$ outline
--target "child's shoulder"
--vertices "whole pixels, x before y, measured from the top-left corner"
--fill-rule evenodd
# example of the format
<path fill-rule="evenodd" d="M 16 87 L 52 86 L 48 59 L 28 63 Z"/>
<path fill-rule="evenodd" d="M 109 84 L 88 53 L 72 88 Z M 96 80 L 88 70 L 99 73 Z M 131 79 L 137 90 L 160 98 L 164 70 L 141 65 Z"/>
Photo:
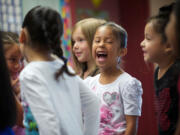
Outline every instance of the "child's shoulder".
<path fill-rule="evenodd" d="M 135 88 L 141 89 L 142 88 L 141 83 L 138 79 L 132 76 L 126 72 L 125 72 L 119 76 L 118 79 L 119 81 L 118 82 L 121 88 L 124 89 L 129 89 L 127 88 L 132 89 L 137 89 Z"/>
<path fill-rule="evenodd" d="M 100 74 L 98 74 L 94 76 L 92 77 L 93 76 L 88 76 L 85 80 L 84 78 L 84 82 L 88 85 L 91 85 L 97 82 L 98 82 L 98 80 L 100 76 Z"/>
<path fill-rule="evenodd" d="M 118 79 L 120 81 L 125 83 L 123 84 L 128 84 L 138 82 L 136 83 L 141 83 L 138 79 L 130 75 L 129 73 L 125 72 L 119 76 Z"/>

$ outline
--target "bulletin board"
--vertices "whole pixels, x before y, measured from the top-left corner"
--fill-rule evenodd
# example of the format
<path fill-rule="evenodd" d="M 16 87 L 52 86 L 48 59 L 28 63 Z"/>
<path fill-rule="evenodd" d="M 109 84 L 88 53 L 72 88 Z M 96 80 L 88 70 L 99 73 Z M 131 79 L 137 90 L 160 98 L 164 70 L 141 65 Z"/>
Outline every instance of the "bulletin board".
<path fill-rule="evenodd" d="M 9 31 L 17 33 L 19 33 L 21 29 L 22 19 L 22 0 L 0 0 L 0 29 L 4 31 Z"/>

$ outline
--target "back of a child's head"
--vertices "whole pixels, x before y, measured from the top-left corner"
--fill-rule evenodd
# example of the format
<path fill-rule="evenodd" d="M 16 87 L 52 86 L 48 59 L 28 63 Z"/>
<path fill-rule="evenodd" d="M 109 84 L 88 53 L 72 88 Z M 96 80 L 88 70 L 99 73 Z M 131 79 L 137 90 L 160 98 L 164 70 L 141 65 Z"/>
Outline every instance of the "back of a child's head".
<path fill-rule="evenodd" d="M 65 71 L 68 75 L 72 75 L 74 74 L 70 73 L 67 67 L 67 61 L 65 57 L 63 57 L 63 51 L 61 47 L 61 42 L 60 38 L 62 37 L 63 33 L 63 24 L 61 16 L 57 11 L 51 8 L 47 7 L 39 6 L 35 6 L 37 7 L 32 8 L 26 15 L 23 22 L 22 27 L 23 28 L 27 29 L 27 30 L 29 37 L 29 38 L 26 44 L 39 51 L 45 50 L 46 51 L 50 51 L 64 61 L 64 65 L 59 69 L 55 75 L 55 78 L 58 79 L 58 77 Z"/>
<path fill-rule="evenodd" d="M 1 31 L 2 38 L 2 42 L 4 47 L 5 52 L 7 50 L 13 45 L 17 44 L 18 45 L 19 44 L 18 35 L 18 34 L 13 32 L 9 32 Z"/>
<path fill-rule="evenodd" d="M 107 27 L 111 29 L 113 34 L 115 36 L 115 40 L 116 38 L 118 42 L 119 41 L 120 48 L 127 48 L 127 40 L 128 36 L 127 32 L 123 27 L 119 25 L 114 22 L 106 22 L 106 23 L 100 26 L 99 28 L 102 27 Z"/>
<path fill-rule="evenodd" d="M 54 54 L 55 54 L 60 57 L 62 57 L 63 53 L 61 48 L 60 45 L 60 39 L 63 33 L 63 23 L 60 14 L 56 11 L 48 7 L 38 6 L 36 6 L 28 12 L 24 19 L 22 26 L 22 27 L 27 29 L 30 39 L 29 45 L 30 45 L 34 48 L 41 49 L 52 50 Z"/>
<path fill-rule="evenodd" d="M 147 23 L 152 23 L 153 25 L 153 27 L 155 31 L 156 32 L 161 35 L 162 39 L 162 41 L 164 44 L 167 40 L 167 38 L 165 34 L 165 29 L 170 17 L 170 15 L 173 9 L 174 3 L 171 4 L 166 6 L 164 6 L 159 9 L 159 13 L 157 15 L 150 17 Z"/>
<path fill-rule="evenodd" d="M 94 18 L 87 18 L 82 20 L 81 20 L 75 24 L 74 29 L 73 27 L 72 36 L 73 34 L 73 33 L 76 29 L 80 27 L 84 36 L 88 42 L 88 43 L 91 49 L 92 45 L 92 44 L 94 36 L 95 33 L 97 28 L 101 25 L 105 23 L 106 21 L 102 19 Z"/>

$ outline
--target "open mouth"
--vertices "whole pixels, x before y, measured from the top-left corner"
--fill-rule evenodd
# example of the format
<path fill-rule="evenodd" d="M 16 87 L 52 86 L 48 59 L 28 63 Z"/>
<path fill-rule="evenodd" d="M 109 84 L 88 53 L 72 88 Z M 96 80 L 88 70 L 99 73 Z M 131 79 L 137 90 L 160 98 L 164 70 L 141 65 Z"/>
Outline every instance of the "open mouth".
<path fill-rule="evenodd" d="M 98 52 L 97 55 L 98 58 L 106 58 L 108 56 L 107 53 L 103 52 Z"/>
<path fill-rule="evenodd" d="M 108 55 L 107 52 L 97 52 L 96 55 L 97 61 L 101 63 L 104 63 L 107 59 Z"/>

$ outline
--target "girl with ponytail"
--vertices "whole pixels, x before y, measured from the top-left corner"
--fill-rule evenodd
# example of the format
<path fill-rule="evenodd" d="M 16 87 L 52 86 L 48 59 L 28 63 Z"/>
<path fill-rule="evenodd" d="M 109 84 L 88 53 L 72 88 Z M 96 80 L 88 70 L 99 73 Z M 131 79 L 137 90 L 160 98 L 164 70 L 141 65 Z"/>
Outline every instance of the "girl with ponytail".
<path fill-rule="evenodd" d="M 61 41 L 60 39 L 63 33 L 63 23 L 60 14 L 56 11 L 52 9 L 47 7 L 37 6 L 30 10 L 25 17 L 22 26 L 22 30 L 20 35 L 21 49 L 22 53 L 26 59 L 29 63 L 23 70 L 20 75 L 20 80 L 21 94 L 23 102 L 25 121 L 26 134 L 31 135 L 74 135 L 95 135 L 97 134 L 99 119 L 99 102 L 94 94 L 86 86 L 80 78 L 69 71 L 65 61 L 67 61 L 63 56 L 63 51 L 61 48 Z M 52 54 L 57 55 L 59 59 L 53 57 Z M 82 111 L 84 115 L 83 117 L 84 123 L 82 120 Z"/>

